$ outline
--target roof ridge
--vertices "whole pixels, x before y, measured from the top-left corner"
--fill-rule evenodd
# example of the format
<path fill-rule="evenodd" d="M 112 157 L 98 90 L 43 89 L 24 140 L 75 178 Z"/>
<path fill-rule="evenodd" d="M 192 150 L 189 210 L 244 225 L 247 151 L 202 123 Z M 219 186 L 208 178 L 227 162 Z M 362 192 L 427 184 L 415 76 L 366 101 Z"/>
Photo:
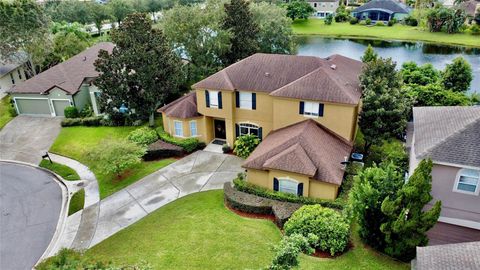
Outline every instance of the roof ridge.
<path fill-rule="evenodd" d="M 226 69 L 222 69 L 224 70 L 221 70 L 221 72 L 224 76 L 224 79 L 225 77 L 227 84 L 233 89 L 231 90 L 235 90 L 236 89 L 233 84 L 227 72 L 226 73 Z"/>
<path fill-rule="evenodd" d="M 435 149 L 439 147 L 444 143 L 453 137 L 454 137 L 457 135 L 462 133 L 470 127 L 477 123 L 478 122 L 480 122 L 480 115 L 478 115 L 478 117 L 465 125 L 461 128 L 451 133 L 451 134 L 440 140 L 435 144 L 430 147 L 426 149 L 421 153 L 416 156 L 419 157 L 423 157 Z"/>
<path fill-rule="evenodd" d="M 268 94 L 271 95 L 278 91 L 282 90 L 282 89 L 295 83 L 309 75 L 321 69 L 323 67 L 321 66 L 320 66 L 315 69 L 308 73 L 307 73 L 300 77 L 287 84 L 286 84 L 279 88 L 274 90 Z"/>

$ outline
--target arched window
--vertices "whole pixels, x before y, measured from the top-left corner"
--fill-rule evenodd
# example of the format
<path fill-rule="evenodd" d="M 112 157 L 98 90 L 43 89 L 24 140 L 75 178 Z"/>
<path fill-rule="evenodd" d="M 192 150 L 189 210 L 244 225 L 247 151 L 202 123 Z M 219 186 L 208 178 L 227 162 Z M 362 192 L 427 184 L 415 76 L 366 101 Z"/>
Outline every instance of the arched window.
<path fill-rule="evenodd" d="M 253 125 L 255 124 L 245 123 L 240 123 L 239 126 L 239 136 L 250 134 L 252 134 L 258 136 L 259 136 L 259 126 Z"/>
<path fill-rule="evenodd" d="M 278 191 L 286 193 L 294 194 L 299 196 L 303 196 L 303 183 L 297 181 L 293 179 L 287 178 L 274 178 L 274 181 L 273 186 L 275 191 Z"/>

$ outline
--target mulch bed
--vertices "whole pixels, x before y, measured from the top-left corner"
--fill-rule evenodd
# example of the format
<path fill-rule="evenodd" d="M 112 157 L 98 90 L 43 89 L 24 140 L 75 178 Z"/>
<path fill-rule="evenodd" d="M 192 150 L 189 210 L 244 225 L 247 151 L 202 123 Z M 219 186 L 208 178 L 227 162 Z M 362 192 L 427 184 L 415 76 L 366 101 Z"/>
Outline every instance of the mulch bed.
<path fill-rule="evenodd" d="M 275 222 L 275 216 L 273 215 L 264 214 L 260 214 L 248 213 L 237 210 L 232 208 L 227 204 L 225 202 L 225 207 L 236 214 L 240 216 L 249 218 L 258 219 L 266 219 L 272 221 L 274 224 Z"/>
<path fill-rule="evenodd" d="M 349 241 L 346 248 L 344 252 L 340 253 L 338 253 L 333 256 L 330 255 L 330 252 L 325 251 L 317 250 L 312 254 L 310 256 L 321 258 L 328 258 L 333 259 L 338 257 L 344 254 L 350 250 L 354 247 L 353 243 L 350 241 Z"/>

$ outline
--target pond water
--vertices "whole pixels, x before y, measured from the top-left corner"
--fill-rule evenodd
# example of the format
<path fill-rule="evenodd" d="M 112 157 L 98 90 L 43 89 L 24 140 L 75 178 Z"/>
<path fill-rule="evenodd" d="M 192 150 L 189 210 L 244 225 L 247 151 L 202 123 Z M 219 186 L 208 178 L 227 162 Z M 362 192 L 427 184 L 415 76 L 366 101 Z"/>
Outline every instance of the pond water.
<path fill-rule="evenodd" d="M 298 51 L 297 54 L 302 55 L 325 57 L 335 54 L 340 54 L 355 59 L 359 60 L 370 43 L 377 53 L 382 57 L 390 57 L 397 62 L 397 68 L 407 61 L 413 61 L 420 65 L 430 63 L 438 69 L 442 69 L 455 58 L 462 55 L 471 65 L 474 73 L 474 78 L 471 84 L 470 92 L 475 92 L 480 93 L 480 49 L 463 47 L 438 45 L 419 42 L 383 41 L 376 40 L 344 39 L 330 38 L 315 36 L 297 36 Z"/>

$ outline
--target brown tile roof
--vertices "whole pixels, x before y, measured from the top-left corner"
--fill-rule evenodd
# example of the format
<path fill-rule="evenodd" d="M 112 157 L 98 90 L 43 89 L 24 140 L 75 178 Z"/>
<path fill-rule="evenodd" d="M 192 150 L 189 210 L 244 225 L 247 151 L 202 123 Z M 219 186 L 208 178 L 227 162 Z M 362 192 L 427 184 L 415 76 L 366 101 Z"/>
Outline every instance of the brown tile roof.
<path fill-rule="evenodd" d="M 352 144 L 311 119 L 304 121 L 279 129 L 270 133 L 261 143 L 247 159 L 243 164 L 243 167 L 262 170 L 275 169 L 303 174 L 317 180 L 338 185 L 342 183 L 344 172 L 341 163 L 345 157 L 349 156 L 352 149 Z"/>
<path fill-rule="evenodd" d="M 466 243 L 452 244 L 432 246 L 422 247 L 417 247 L 417 257 L 413 264 L 417 270 L 445 270 L 460 269 L 464 270 L 471 269 L 471 270 L 480 269 L 480 242 L 468 242 Z"/>
<path fill-rule="evenodd" d="M 113 51 L 114 44 L 109 42 L 102 42 L 93 46 L 88 49 L 64 62 L 60 63 L 28 80 L 18 84 L 11 88 L 10 93 L 28 93 L 41 94 L 46 93 L 53 88 L 57 87 L 63 90 L 69 94 L 76 94 L 85 78 L 97 77 L 98 73 L 93 65 L 98 56 L 99 50 L 105 50 L 109 52 Z"/>
<path fill-rule="evenodd" d="M 195 92 L 190 92 L 182 97 L 164 106 L 156 111 L 161 112 L 170 117 L 179 118 L 183 119 L 197 117 L 202 115 L 198 113 L 197 108 L 196 96 Z"/>
<path fill-rule="evenodd" d="M 257 53 L 238 62 L 193 85 L 194 89 L 212 89 L 236 91 L 255 91 L 271 93 L 275 96 L 281 96 L 300 99 L 308 99 L 353 104 L 358 104 L 361 94 L 358 76 L 361 71 L 362 64 L 358 61 L 338 55 L 334 55 L 325 59 L 309 56 L 303 56 Z"/>
<path fill-rule="evenodd" d="M 480 151 L 477 149 L 480 141 L 480 107 L 476 106 L 452 106 L 450 107 L 417 107 L 413 108 L 414 127 L 414 153 L 417 158 L 421 158 L 430 157 L 433 161 L 480 167 Z"/>

